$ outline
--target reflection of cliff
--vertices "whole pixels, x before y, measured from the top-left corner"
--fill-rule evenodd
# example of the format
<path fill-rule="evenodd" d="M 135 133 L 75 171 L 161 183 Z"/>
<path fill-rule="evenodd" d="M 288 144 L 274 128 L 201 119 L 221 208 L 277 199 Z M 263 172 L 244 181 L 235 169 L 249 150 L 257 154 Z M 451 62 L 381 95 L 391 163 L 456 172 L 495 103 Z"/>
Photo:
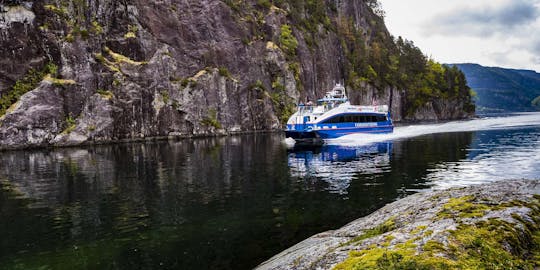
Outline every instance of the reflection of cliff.
<path fill-rule="evenodd" d="M 96 264 L 119 264 L 127 267 L 134 262 L 150 267 L 153 263 L 130 258 L 127 262 L 121 253 L 131 251 L 135 246 L 149 258 L 171 262 L 180 260 L 187 270 L 197 266 L 210 269 L 217 268 L 232 256 L 231 239 L 240 238 L 250 239 L 267 228 L 252 225 L 261 221 L 248 218 L 268 212 L 268 220 L 273 227 L 272 198 L 272 182 L 266 180 L 286 168 L 285 150 L 280 146 L 280 136 L 248 136 L 189 140 L 154 143 L 92 147 L 84 149 L 63 149 L 51 151 L 7 152 L 0 155 L 0 177 L 7 179 L 1 183 L 0 198 L 0 231 L 11 232 L 0 244 L 0 265 L 9 260 L 5 257 L 25 249 L 32 258 L 41 251 L 60 250 L 53 255 L 62 258 L 58 268 L 72 269 L 83 268 L 102 268 Z M 90 264 L 83 265 L 70 259 L 82 255 Z M 81 248 L 87 244 L 84 255 L 79 254 L 70 247 L 77 246 Z M 107 249 L 107 257 L 93 258 L 101 249 Z M 281 177 L 274 177 L 279 185 L 288 183 Z M 211 242 L 224 248 L 212 249 L 207 245 Z M 39 260 L 50 261 L 49 255 L 39 255 Z M 260 252 L 248 245 L 244 253 L 248 257 L 249 249 Z M 248 259 L 242 263 L 257 264 Z M 206 255 L 194 257 L 194 253 Z"/>
<path fill-rule="evenodd" d="M 332 145 L 327 145 L 320 147 L 300 149 L 289 154 L 289 165 L 292 176 L 303 178 L 307 180 L 314 181 L 322 180 L 328 184 L 328 190 L 335 193 L 346 194 L 351 181 L 356 174 L 364 174 L 368 175 L 380 173 L 389 168 L 390 156 L 392 149 L 392 142 L 384 142 L 366 146 L 354 147 L 348 147 Z"/>
<path fill-rule="evenodd" d="M 64 149 L 49 151 L 7 152 L 0 155 L 0 179 L 7 179 L 0 183 L 6 190 L 0 190 L 0 231 L 9 233 L 0 243 L 0 265 L 17 260 L 24 262 L 28 269 L 40 268 L 45 263 L 55 269 L 154 268 L 162 262 L 171 269 L 250 269 L 279 251 L 315 233 L 341 226 L 357 217 L 365 215 L 395 199 L 402 187 L 416 188 L 433 164 L 462 159 L 470 142 L 471 134 L 450 134 L 419 137 L 408 141 L 396 141 L 391 145 L 353 149 L 330 147 L 309 152 L 304 157 L 299 151 L 288 157 L 279 135 L 259 135 L 92 147 L 82 149 Z M 346 180 L 332 187 L 329 180 Z M 335 192 L 343 189 L 347 194 Z"/>

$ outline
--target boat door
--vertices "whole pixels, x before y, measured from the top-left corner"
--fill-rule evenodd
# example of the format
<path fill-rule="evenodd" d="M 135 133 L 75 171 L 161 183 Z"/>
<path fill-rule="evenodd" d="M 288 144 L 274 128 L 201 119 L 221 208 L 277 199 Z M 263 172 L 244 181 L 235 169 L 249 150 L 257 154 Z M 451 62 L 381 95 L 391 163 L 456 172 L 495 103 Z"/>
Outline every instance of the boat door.
<path fill-rule="evenodd" d="M 304 116 L 303 119 L 303 128 L 304 130 L 307 123 L 308 121 L 309 123 L 310 117 L 308 116 Z"/>

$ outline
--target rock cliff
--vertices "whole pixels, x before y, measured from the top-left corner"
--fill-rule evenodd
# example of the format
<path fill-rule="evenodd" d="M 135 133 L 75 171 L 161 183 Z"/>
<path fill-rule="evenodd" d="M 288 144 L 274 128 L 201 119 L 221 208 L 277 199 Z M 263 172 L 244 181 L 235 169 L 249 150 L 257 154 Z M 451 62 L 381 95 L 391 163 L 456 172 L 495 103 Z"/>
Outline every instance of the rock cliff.
<path fill-rule="evenodd" d="M 454 119 L 470 116 L 466 109 L 468 99 L 435 97 L 425 101 L 407 113 L 408 90 L 396 84 L 376 84 L 368 79 L 351 77 L 355 61 L 362 61 L 362 57 L 354 58 L 343 36 L 356 35 L 367 48 L 377 39 L 393 42 L 382 21 L 365 1 L 275 1 L 209 0 L 201 1 L 179 0 L 146 1 L 138 0 L 55 0 L 33 1 L 4 0 L 0 5 L 0 149 L 57 145 L 73 145 L 106 141 L 131 140 L 155 137 L 192 136 L 279 129 L 298 101 L 315 100 L 336 82 L 345 80 L 354 103 L 376 102 L 391 105 L 394 120 Z"/>

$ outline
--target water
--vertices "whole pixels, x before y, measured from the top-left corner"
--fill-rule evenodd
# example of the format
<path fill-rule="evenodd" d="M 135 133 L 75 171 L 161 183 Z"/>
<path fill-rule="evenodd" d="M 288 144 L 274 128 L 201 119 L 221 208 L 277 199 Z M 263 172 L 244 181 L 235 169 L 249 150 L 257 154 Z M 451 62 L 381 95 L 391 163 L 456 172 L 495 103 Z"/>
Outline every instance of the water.
<path fill-rule="evenodd" d="M 0 154 L 0 269 L 249 269 L 282 250 L 318 232 L 339 227 L 357 218 L 368 214 L 390 202 L 415 192 L 452 186 L 462 186 L 504 179 L 540 178 L 540 114 L 535 113 L 432 125 L 398 126 L 393 134 L 368 136 L 351 135 L 317 148 L 288 150 L 279 134 L 263 134 L 232 137 L 47 150 L 5 152 Z"/>

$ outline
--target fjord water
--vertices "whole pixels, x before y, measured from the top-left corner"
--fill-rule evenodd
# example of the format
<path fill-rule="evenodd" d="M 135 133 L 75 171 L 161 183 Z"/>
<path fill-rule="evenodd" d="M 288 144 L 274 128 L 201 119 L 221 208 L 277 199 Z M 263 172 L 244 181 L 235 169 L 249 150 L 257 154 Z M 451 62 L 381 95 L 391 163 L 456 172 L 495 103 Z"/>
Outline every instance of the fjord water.
<path fill-rule="evenodd" d="M 540 178 L 540 113 L 532 113 L 438 124 L 397 127 L 394 134 L 366 136 L 352 135 L 331 142 L 323 147 L 287 149 L 280 134 L 259 134 L 229 137 L 46 150 L 0 152 L 0 269 L 249 269 L 282 250 L 318 232 L 339 227 L 359 217 L 364 216 L 392 201 L 412 193 L 430 189 L 473 184 L 506 179 Z"/>

